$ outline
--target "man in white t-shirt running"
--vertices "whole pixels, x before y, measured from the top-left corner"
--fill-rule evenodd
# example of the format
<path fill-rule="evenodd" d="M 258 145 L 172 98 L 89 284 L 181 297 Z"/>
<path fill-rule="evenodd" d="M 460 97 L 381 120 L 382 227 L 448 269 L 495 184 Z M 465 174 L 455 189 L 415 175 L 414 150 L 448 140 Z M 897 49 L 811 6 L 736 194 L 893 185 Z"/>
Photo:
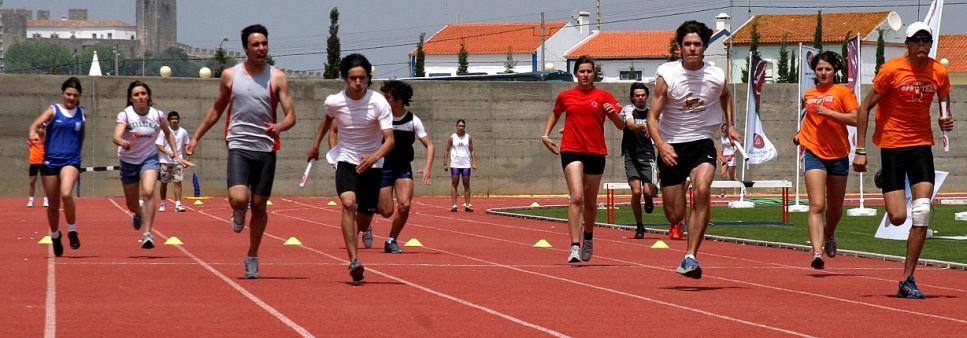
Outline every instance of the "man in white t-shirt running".
<path fill-rule="evenodd" d="M 710 218 L 710 187 L 714 176 L 717 154 L 713 140 L 714 135 L 720 129 L 739 143 L 741 137 L 733 124 L 730 94 L 723 70 L 704 62 L 704 53 L 713 32 L 704 24 L 696 21 L 686 21 L 676 31 L 676 41 L 681 52 L 681 61 L 668 62 L 660 66 L 657 71 L 655 90 L 647 125 L 661 159 L 658 163 L 664 212 L 670 224 L 679 224 L 685 216 L 686 194 L 688 188 L 686 179 L 690 178 L 693 190 L 694 204 L 688 223 L 688 246 L 685 257 L 676 271 L 689 278 L 701 279 L 702 271 L 695 257 L 702 240 Z"/>
<path fill-rule="evenodd" d="M 361 230 L 369 230 L 377 205 L 384 158 L 395 146 L 391 107 L 383 95 L 370 89 L 372 65 L 362 54 L 351 54 L 340 60 L 340 74 L 345 84 L 344 90 L 327 97 L 325 103 L 325 116 L 321 121 L 308 155 L 308 160 L 319 160 L 319 145 L 325 135 L 334 124 L 339 131 L 338 143 L 326 154 L 327 161 L 336 165 L 335 181 L 337 193 L 342 206 L 341 221 L 342 230 L 348 256 L 350 260 L 349 272 L 354 282 L 359 283 L 364 281 L 364 268 L 358 257 L 357 233 Z"/>
<path fill-rule="evenodd" d="M 176 143 L 176 147 L 170 147 L 163 134 L 160 133 L 155 143 L 159 151 L 160 171 L 160 201 L 159 212 L 166 212 L 167 201 L 166 196 L 168 182 L 173 183 L 173 195 L 175 202 L 175 212 L 184 212 L 185 209 L 181 202 L 182 194 L 183 167 L 174 159 L 176 153 L 187 161 L 190 161 L 184 154 L 184 148 L 190 140 L 187 130 L 179 127 L 180 119 L 180 114 L 176 111 L 172 111 L 167 114 L 169 126 Z M 171 151 L 176 148 L 176 152 Z"/>

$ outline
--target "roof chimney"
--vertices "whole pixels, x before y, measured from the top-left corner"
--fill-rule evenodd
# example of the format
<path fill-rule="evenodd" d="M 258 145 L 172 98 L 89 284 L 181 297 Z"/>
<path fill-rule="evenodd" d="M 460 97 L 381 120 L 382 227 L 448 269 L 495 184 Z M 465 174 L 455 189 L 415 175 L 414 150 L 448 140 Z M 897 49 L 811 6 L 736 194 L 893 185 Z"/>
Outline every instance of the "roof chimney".
<path fill-rule="evenodd" d="M 36 11 L 37 15 L 37 20 L 49 20 L 50 18 L 50 11 L 48 10 L 38 10 Z"/>
<path fill-rule="evenodd" d="M 86 9 L 69 9 L 68 12 L 68 16 L 69 20 L 72 20 L 87 21 L 88 17 L 88 10 Z"/>
<path fill-rule="evenodd" d="M 590 12 L 581 11 L 576 18 L 578 27 L 580 32 L 582 36 L 586 37 L 590 35 Z"/>
<path fill-rule="evenodd" d="M 724 30 L 731 32 L 730 22 L 732 18 L 726 13 L 722 12 L 716 16 L 716 25 L 715 30 L 716 32 Z"/>

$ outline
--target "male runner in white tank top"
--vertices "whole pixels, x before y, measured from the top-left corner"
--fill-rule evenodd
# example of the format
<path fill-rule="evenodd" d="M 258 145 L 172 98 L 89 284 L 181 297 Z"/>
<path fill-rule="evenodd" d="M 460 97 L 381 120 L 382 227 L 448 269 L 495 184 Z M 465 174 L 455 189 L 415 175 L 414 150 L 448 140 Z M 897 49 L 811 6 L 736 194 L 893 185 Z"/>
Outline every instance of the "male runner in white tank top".
<path fill-rule="evenodd" d="M 186 153 L 191 155 L 204 135 L 220 118 L 226 107 L 231 107 L 226 123 L 226 141 L 229 148 L 227 178 L 230 205 L 233 209 L 232 222 L 233 229 L 237 234 L 243 230 L 246 209 L 251 201 L 252 218 L 250 222 L 250 244 L 245 262 L 245 278 L 259 278 L 258 251 L 267 221 L 266 203 L 271 195 L 276 163 L 276 152 L 281 146 L 279 134 L 293 127 L 296 122 L 296 114 L 289 88 L 288 79 L 284 72 L 267 64 L 268 52 L 268 32 L 264 26 L 257 24 L 242 29 L 241 39 L 247 58 L 245 62 L 225 70 L 221 75 L 218 97 L 203 119 L 186 149 Z M 276 109 L 280 102 L 285 116 L 282 122 L 277 122 Z"/>
<path fill-rule="evenodd" d="M 664 210 L 670 224 L 679 224 L 685 216 L 685 199 L 688 183 L 685 178 L 690 178 L 694 194 L 694 207 L 688 221 L 688 246 L 685 257 L 676 271 L 686 277 L 700 279 L 702 271 L 695 257 L 710 218 L 710 186 L 714 176 L 717 154 L 713 140 L 714 135 L 720 128 L 738 143 L 742 138 L 735 128 L 732 116 L 731 94 L 726 84 L 724 72 L 720 68 L 707 64 L 703 60 L 712 32 L 705 24 L 695 21 L 686 21 L 677 29 L 676 38 L 681 54 L 681 61 L 674 61 L 661 65 L 657 72 L 655 90 L 647 125 L 660 156 L 659 171 Z"/>

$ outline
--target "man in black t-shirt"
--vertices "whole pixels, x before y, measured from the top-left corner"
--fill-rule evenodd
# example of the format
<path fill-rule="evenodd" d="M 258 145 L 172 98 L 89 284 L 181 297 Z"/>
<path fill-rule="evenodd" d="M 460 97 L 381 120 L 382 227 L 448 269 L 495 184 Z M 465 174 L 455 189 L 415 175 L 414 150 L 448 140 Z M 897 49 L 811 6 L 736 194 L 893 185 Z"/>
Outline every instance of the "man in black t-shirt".
<path fill-rule="evenodd" d="M 641 200 L 643 193 L 645 198 L 645 212 L 650 214 L 653 210 L 653 198 L 657 190 L 655 183 L 655 151 L 647 129 L 647 121 L 648 109 L 646 104 L 649 94 L 648 88 L 642 82 L 636 82 L 631 85 L 630 96 L 633 105 L 625 106 L 621 113 L 622 117 L 627 122 L 623 132 L 621 153 L 624 160 L 625 170 L 632 193 L 631 205 L 636 223 L 635 239 L 643 239 L 645 230 L 642 219 Z"/>

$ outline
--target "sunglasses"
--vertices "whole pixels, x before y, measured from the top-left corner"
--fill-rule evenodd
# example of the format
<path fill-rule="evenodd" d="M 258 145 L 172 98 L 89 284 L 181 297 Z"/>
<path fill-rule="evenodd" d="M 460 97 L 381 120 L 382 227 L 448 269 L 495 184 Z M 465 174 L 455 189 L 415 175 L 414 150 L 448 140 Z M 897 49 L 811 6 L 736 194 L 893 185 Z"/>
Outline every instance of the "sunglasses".
<path fill-rule="evenodd" d="M 928 36 L 915 36 L 907 39 L 908 42 L 921 43 L 932 43 L 933 41 L 932 37 Z"/>

